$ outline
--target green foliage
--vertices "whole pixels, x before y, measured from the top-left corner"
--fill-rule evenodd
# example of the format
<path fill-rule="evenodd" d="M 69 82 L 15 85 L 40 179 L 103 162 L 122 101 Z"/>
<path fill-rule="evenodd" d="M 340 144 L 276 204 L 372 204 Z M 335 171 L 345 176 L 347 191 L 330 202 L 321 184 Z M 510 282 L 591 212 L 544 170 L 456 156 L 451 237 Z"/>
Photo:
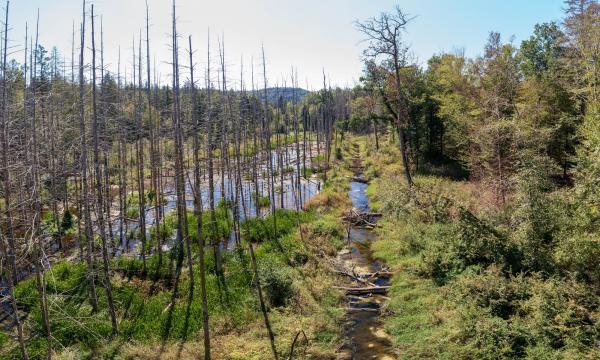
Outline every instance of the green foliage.
<path fill-rule="evenodd" d="M 63 217 L 61 223 L 61 228 L 63 233 L 66 233 L 74 227 L 74 218 L 70 210 L 68 208 L 63 212 Z"/>
<path fill-rule="evenodd" d="M 294 293 L 293 283 L 291 275 L 288 269 L 273 261 L 266 257 L 259 265 L 260 280 L 270 304 L 274 307 L 280 307 L 285 306 Z"/>
<path fill-rule="evenodd" d="M 255 192 L 253 192 L 252 195 L 253 198 L 257 203 L 260 208 L 262 208 L 270 206 L 271 202 L 270 198 L 269 196 L 265 196 L 261 197 Z"/>
<path fill-rule="evenodd" d="M 305 221 L 309 215 L 290 210 L 276 209 L 275 222 L 272 214 L 271 214 L 263 218 L 251 218 L 244 220 L 240 226 L 243 238 L 247 241 L 250 241 L 256 243 L 270 241 L 288 234 L 296 227 L 299 217 L 301 222 Z"/>
<path fill-rule="evenodd" d="M 336 160 L 343 160 L 343 158 L 342 149 L 338 147 L 336 148 L 336 152 L 335 154 Z"/>
<path fill-rule="evenodd" d="M 179 248 L 175 247 L 160 259 L 156 253 L 147 258 L 148 274 L 143 278 L 143 261 L 134 257 L 117 257 L 111 260 L 113 296 L 117 305 L 119 324 L 118 342 L 134 341 L 139 344 L 154 344 L 161 341 L 170 342 L 197 335 L 202 329 L 201 304 L 200 295 L 189 298 L 190 284 L 185 265 L 179 284 L 179 290 L 174 304 L 171 304 L 174 265 L 173 261 Z M 53 265 L 45 274 L 55 349 L 60 345 L 73 349 L 80 353 L 95 353 L 104 346 L 111 333 L 111 326 L 107 310 L 106 295 L 102 286 L 97 286 L 99 309 L 98 313 L 92 313 L 88 297 L 87 267 L 85 263 L 62 262 Z M 291 264 L 302 266 L 307 263 L 312 255 L 295 231 L 298 219 L 304 222 L 317 220 L 312 214 L 277 210 L 278 228 L 277 239 L 281 247 L 275 245 L 273 239 L 255 247 L 261 282 L 265 298 L 272 307 L 284 307 L 290 305 L 300 291 L 308 293 L 303 281 L 298 281 L 298 273 Z M 214 260 L 212 252 L 205 253 L 207 279 L 208 306 L 212 321 L 223 322 L 234 328 L 253 326 L 261 317 L 248 253 L 242 251 L 223 253 L 226 288 L 214 273 Z M 38 291 L 34 278 L 19 283 L 15 290 L 21 306 L 28 312 L 27 327 L 31 332 L 31 339 L 26 342 L 31 357 L 45 357 L 46 347 Z M 223 232 L 219 236 L 228 235 L 231 212 L 225 205 L 218 207 L 217 218 Z M 323 343 L 334 341 L 336 334 L 332 327 L 323 325 L 324 318 L 320 318 L 319 333 Z M 337 296 L 321 294 L 325 306 L 337 307 Z M 11 343 L 10 356 L 18 358 L 18 349 L 13 342 L 2 336 L 0 341 Z M 198 236 L 193 230 L 196 220 L 191 211 L 188 215 L 191 236 Z M 166 218 L 167 230 L 172 231 L 176 217 L 169 213 Z M 331 224 L 316 226 L 323 229 L 320 233 L 335 233 Z M 199 279 L 199 269 L 194 262 L 194 278 Z M 96 284 L 101 284 L 103 280 L 101 271 L 96 280 Z M 263 225 L 268 226 L 273 219 L 267 216 Z M 203 213 L 203 220 L 209 222 L 209 213 Z M 337 319 L 340 314 L 330 314 L 325 316 Z M 205 226 L 205 236 L 211 236 Z"/>
<path fill-rule="evenodd" d="M 445 179 L 417 176 L 412 189 L 396 181 L 394 175 L 386 170 L 371 186 L 370 193 L 386 216 L 380 222 L 380 239 L 374 245 L 375 255 L 384 258 L 391 267 L 403 269 L 403 275 L 393 278 L 390 307 L 396 313 L 386 323 L 396 342 L 410 358 L 450 357 L 491 359 L 502 358 L 529 358 L 533 359 L 584 358 L 594 353 L 593 344 L 598 342 L 600 323 L 595 317 L 599 304 L 597 293 L 599 247 L 594 235 L 588 232 L 588 239 L 578 229 L 590 228 L 587 216 L 577 217 L 576 212 L 585 208 L 565 191 L 558 191 L 549 177 L 556 165 L 547 155 L 524 149 L 515 156 L 515 172 L 510 181 L 514 184 L 508 204 L 502 209 L 481 209 L 479 199 L 472 197 L 460 183 Z"/>
<path fill-rule="evenodd" d="M 3 333 L 0 333 L 0 347 L 4 347 L 8 343 L 9 339 L 8 335 Z"/>
<path fill-rule="evenodd" d="M 232 230 L 232 217 L 230 207 L 232 204 L 230 200 L 224 200 L 219 202 L 215 210 L 215 223 L 212 223 L 210 211 L 202 211 L 202 236 L 206 244 L 210 244 L 212 240 L 220 240 L 228 238 Z M 198 220 L 193 211 L 188 209 L 187 216 L 188 232 L 192 242 L 197 245 L 198 237 Z M 164 235 L 168 235 L 173 236 L 177 222 L 177 216 L 176 211 L 172 211 L 165 216 L 165 225 L 162 230 Z M 154 227 L 150 232 L 156 237 L 156 230 Z"/>

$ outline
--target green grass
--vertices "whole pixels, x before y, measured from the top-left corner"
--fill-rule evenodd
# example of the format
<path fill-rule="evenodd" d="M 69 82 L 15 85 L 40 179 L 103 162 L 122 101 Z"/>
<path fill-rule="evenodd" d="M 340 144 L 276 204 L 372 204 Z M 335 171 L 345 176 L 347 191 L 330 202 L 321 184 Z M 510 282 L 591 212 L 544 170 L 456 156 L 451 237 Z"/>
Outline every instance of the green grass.
<path fill-rule="evenodd" d="M 297 230 L 298 220 L 307 226 L 310 238 L 337 236 L 333 225 L 317 219 L 314 213 L 277 210 L 277 237 L 273 231 L 271 216 L 261 219 L 252 219 L 242 225 L 242 235 L 246 226 L 250 227 L 252 236 L 260 239 L 255 251 L 265 298 L 270 308 L 272 321 L 285 335 L 286 346 L 280 347 L 284 354 L 289 348 L 288 337 L 293 338 L 294 319 L 301 319 L 312 339 L 314 351 L 328 352 L 339 339 L 337 325 L 343 312 L 339 310 L 339 294 L 331 288 L 330 275 L 314 269 L 317 260 L 308 244 L 302 241 Z M 119 334 L 116 342 L 134 342 L 140 346 L 175 342 L 182 338 L 195 339 L 202 331 L 201 302 L 197 286 L 190 303 L 190 279 L 185 261 L 175 304 L 170 307 L 173 263 L 177 257 L 177 247 L 165 254 L 159 267 L 158 255 L 148 257 L 148 274 L 146 280 L 142 278 L 142 260 L 133 258 L 119 257 L 111 260 L 113 294 L 119 318 Z M 89 283 L 86 277 L 86 264 L 63 262 L 52 266 L 46 276 L 54 349 L 65 348 L 80 355 L 108 351 L 111 328 L 101 276 L 96 280 L 100 311 L 92 314 L 88 299 Z M 229 331 L 248 331 L 262 321 L 255 290 L 250 258 L 247 251 L 224 252 L 224 284 L 214 273 L 214 260 L 212 251 L 206 252 L 208 306 L 212 326 Z M 26 344 L 32 357 L 44 357 L 46 348 L 35 278 L 18 283 L 16 293 L 21 305 L 29 312 L 27 323 L 34 335 Z M 9 346 L 0 351 L 0 358 L 18 358 L 18 349 L 14 343 L 1 336 L 0 341 L 9 342 Z M 229 230 L 230 212 L 224 203 L 218 210 L 221 231 Z M 195 238 L 195 217 L 188 212 L 190 235 Z M 309 309 L 311 314 L 294 315 L 297 306 Z M 198 281 L 197 253 L 194 249 L 194 278 Z M 314 270 L 305 274 L 302 269 L 307 266 Z M 172 214 L 166 225 L 172 227 Z M 264 337 L 264 332 L 261 328 L 256 333 Z"/>

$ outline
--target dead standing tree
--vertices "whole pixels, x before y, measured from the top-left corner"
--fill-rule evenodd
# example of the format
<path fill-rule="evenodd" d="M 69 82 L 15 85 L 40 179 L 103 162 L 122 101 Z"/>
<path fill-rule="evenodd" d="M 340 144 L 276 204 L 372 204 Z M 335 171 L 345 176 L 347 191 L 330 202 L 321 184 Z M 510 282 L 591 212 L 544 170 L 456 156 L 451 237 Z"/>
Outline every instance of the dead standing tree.
<path fill-rule="evenodd" d="M 94 262 L 94 255 L 93 236 L 91 214 L 91 204 L 89 198 L 89 194 L 87 174 L 88 168 L 87 152 L 88 148 L 85 121 L 85 96 L 84 91 L 85 87 L 84 68 L 85 32 L 85 0 L 83 2 L 83 12 L 81 28 L 81 42 L 79 68 L 79 120 L 81 136 L 80 164 L 81 172 L 82 191 L 84 212 L 84 217 L 85 235 L 87 242 L 86 260 L 88 268 L 87 274 L 90 287 L 90 301 L 94 313 L 98 310 L 98 303 L 95 285 Z"/>
<path fill-rule="evenodd" d="M 47 338 L 47 358 L 52 359 L 52 337 L 49 316 L 49 310 L 46 291 L 45 269 L 48 264 L 48 259 L 45 257 L 42 227 L 42 210 L 40 164 L 37 114 L 36 112 L 37 96 L 36 89 L 39 84 L 37 77 L 38 59 L 41 60 L 41 52 L 39 48 L 39 9 L 38 12 L 36 26 L 35 47 L 33 52 L 34 58 L 32 65 L 31 88 L 32 89 L 31 100 L 31 127 L 30 131 L 32 148 L 31 157 L 31 172 L 32 198 L 34 214 L 33 219 L 32 238 L 34 241 L 34 251 L 33 260 L 38 290 L 40 297 L 40 302 L 43 324 L 43 328 Z"/>
<path fill-rule="evenodd" d="M 191 106 L 193 126 L 194 130 L 193 143 L 194 179 L 194 212 L 197 219 L 199 268 L 202 306 L 203 327 L 204 347 L 204 359 L 211 360 L 210 344 L 209 321 L 206 282 L 205 255 L 205 245 L 203 236 L 202 207 L 202 198 L 199 154 L 200 150 L 200 127 L 198 117 L 198 101 L 194 78 L 194 68 L 192 42 L 192 36 L 188 36 L 189 46 L 190 76 L 191 98 L 192 106 Z"/>
<path fill-rule="evenodd" d="M 97 212 L 98 229 L 102 243 L 102 248 L 104 283 L 107 299 L 108 307 L 111 319 L 112 332 L 113 336 L 117 334 L 117 326 L 116 313 L 113 298 L 110 276 L 110 270 L 108 250 L 108 241 L 105 227 L 104 208 L 105 204 L 104 200 L 102 176 L 103 176 L 100 163 L 100 149 L 98 131 L 98 120 L 96 78 L 96 58 L 94 8 L 92 4 L 90 17 L 91 23 L 92 63 L 92 126 L 93 148 L 93 157 L 96 180 Z M 108 192 L 105 196 L 111 196 Z"/>
<path fill-rule="evenodd" d="M 8 250 L 4 245 L 4 239 L 0 239 L 0 250 L 3 258 L 8 259 L 6 277 L 12 310 L 14 314 L 21 354 L 23 359 L 28 359 L 28 353 L 25 344 L 21 320 L 18 313 L 17 302 L 14 292 L 14 282 L 18 280 L 17 274 L 16 249 L 14 236 L 13 219 L 11 204 L 11 184 L 9 168 L 9 161 L 8 122 L 9 114 L 8 110 L 7 57 L 8 14 L 10 2 L 7 0 L 6 7 L 3 36 L 2 69 L 2 96 L 1 111 L 2 117 L 0 133 L 0 146 L 2 146 L 2 172 L 4 192 L 4 200 L 6 224 L 6 237 L 8 241 Z"/>
<path fill-rule="evenodd" d="M 407 25 L 412 19 L 397 6 L 394 13 L 381 13 L 378 17 L 355 23 L 357 30 L 364 34 L 368 45 L 364 52 L 365 58 L 375 62 L 380 61 L 380 66 L 391 72 L 394 79 L 394 87 L 395 93 L 392 99 L 383 91 L 381 92 L 388 109 L 394 117 L 399 139 L 401 152 L 406 180 L 409 185 L 413 184 L 406 145 L 405 129 L 409 127 L 409 118 L 408 105 L 401 81 L 400 73 L 405 64 L 408 47 L 403 41 L 402 34 L 405 30 Z"/>

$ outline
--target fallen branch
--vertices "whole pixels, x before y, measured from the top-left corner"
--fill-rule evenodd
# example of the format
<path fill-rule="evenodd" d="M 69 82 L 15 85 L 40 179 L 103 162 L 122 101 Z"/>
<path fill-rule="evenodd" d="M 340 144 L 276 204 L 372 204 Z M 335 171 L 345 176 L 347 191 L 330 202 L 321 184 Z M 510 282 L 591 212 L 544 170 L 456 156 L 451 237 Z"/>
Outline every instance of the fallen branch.
<path fill-rule="evenodd" d="M 348 312 L 380 312 L 380 309 L 368 308 L 357 308 L 349 307 L 345 309 L 347 313 Z"/>
<path fill-rule="evenodd" d="M 336 270 L 337 274 L 346 276 L 356 281 L 372 287 L 376 287 L 376 285 L 367 280 L 362 275 L 352 274 L 346 271 L 340 270 Z"/>
<path fill-rule="evenodd" d="M 295 347 L 295 346 L 300 334 L 302 334 L 304 338 L 306 345 L 308 346 L 309 341 L 304 331 L 302 330 L 300 330 L 295 336 L 293 341 L 291 345 L 290 354 L 288 358 L 288 360 L 292 360 L 293 358 Z"/>
<path fill-rule="evenodd" d="M 393 276 L 394 274 L 394 273 L 387 271 L 376 271 L 378 272 L 364 274 L 361 276 L 367 279 L 371 279 L 381 277 L 388 278 Z"/>
<path fill-rule="evenodd" d="M 335 286 L 332 288 L 343 290 L 347 293 L 350 294 L 360 294 L 381 293 L 386 293 L 390 286 L 379 286 L 371 287 L 357 288 L 343 287 Z"/>

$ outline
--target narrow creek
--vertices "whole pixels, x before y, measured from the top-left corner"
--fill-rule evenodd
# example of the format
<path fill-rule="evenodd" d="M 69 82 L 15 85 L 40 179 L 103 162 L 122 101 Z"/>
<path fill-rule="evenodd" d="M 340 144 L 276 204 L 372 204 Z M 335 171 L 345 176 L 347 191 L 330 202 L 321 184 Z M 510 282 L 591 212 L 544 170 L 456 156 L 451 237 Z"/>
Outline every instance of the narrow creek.
<path fill-rule="evenodd" d="M 344 330 L 345 341 L 339 352 L 338 359 L 378 359 L 382 360 L 395 359 L 390 338 L 385 332 L 381 315 L 386 300 L 385 291 L 362 291 L 347 291 L 345 299 L 347 307 Z M 374 258 L 371 248 L 371 243 L 376 240 L 378 235 L 372 229 L 360 226 L 351 226 L 348 233 L 348 243 L 345 249 L 340 252 L 337 259 L 338 271 L 345 274 L 347 288 L 364 289 L 374 287 L 386 287 L 390 285 L 389 274 L 385 268 L 384 264 Z M 349 194 L 354 210 L 363 213 L 370 211 L 368 198 L 366 192 L 368 185 L 362 182 L 352 181 Z M 361 177 L 362 167 L 360 158 L 356 155 L 353 166 L 355 173 L 355 178 Z"/>

